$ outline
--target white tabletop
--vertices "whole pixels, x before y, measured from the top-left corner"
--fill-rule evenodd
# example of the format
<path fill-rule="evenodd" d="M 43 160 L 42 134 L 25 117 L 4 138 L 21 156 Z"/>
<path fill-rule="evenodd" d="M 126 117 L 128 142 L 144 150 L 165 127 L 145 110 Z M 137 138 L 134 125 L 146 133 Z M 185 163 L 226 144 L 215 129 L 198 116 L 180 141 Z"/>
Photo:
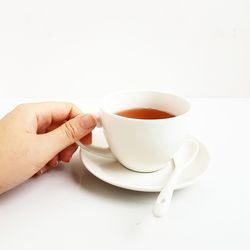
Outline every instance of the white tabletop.
<path fill-rule="evenodd" d="M 33 178 L 17 188 L 0 196 L 0 250 L 78 249 L 138 249 L 198 249 L 250 249 L 250 233 L 249 229 L 250 219 L 250 157 L 250 98 L 240 99 L 199 98 L 190 100 L 193 105 L 190 132 L 207 146 L 210 153 L 211 159 L 209 170 L 196 185 L 175 192 L 169 212 L 166 217 L 159 219 L 153 218 L 151 211 L 158 193 L 145 193 L 125 190 L 112 186 L 101 181 L 85 170 L 77 153 L 70 164 L 61 164 L 59 168 L 38 178 Z M 0 117 L 22 100 L 14 99 L 0 99 Z M 78 105 L 87 109 L 94 110 L 93 106 L 85 102 L 75 101 Z"/>

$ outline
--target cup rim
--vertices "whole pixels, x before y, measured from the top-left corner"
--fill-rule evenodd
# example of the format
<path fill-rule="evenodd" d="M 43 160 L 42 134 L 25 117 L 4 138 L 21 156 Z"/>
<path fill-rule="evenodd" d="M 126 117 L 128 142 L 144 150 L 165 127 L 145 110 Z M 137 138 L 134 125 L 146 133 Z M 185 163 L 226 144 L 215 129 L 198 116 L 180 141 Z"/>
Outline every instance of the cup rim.
<path fill-rule="evenodd" d="M 184 97 L 180 95 L 178 95 L 163 91 L 141 90 L 131 90 L 129 91 L 121 91 L 113 92 L 105 96 L 101 99 L 99 107 L 100 111 L 105 113 L 117 119 L 129 121 L 134 122 L 153 123 L 159 122 L 163 122 L 175 120 L 179 119 L 186 116 L 189 112 L 191 108 L 191 103 Z M 139 119 L 120 116 L 114 113 L 108 111 L 103 108 L 104 102 L 104 101 L 117 95 L 122 94 L 128 94 L 131 93 L 144 93 L 161 94 L 165 94 L 172 97 L 180 99 L 186 103 L 187 107 L 187 111 L 182 114 L 172 117 L 168 118 L 156 119 Z"/>

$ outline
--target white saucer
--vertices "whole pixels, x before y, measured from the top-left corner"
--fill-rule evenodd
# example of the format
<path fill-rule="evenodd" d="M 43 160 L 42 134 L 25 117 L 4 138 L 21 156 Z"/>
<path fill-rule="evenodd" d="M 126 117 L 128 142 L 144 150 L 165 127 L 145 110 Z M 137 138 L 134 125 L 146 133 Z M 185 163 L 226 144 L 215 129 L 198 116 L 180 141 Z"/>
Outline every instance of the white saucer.
<path fill-rule="evenodd" d="M 150 173 L 141 173 L 132 171 L 126 168 L 117 161 L 98 156 L 94 154 L 81 149 L 80 154 L 81 159 L 86 168 L 94 175 L 100 179 L 106 182 L 115 186 L 131 190 L 147 192 L 158 192 L 162 189 L 165 184 L 167 179 L 171 172 L 173 168 L 172 162 L 168 163 L 166 167 L 158 171 Z M 207 169 L 209 164 L 209 155 L 207 150 L 205 146 L 200 142 L 196 139 L 190 136 L 192 139 L 196 140 L 199 144 L 199 152 L 196 158 L 183 172 L 179 180 L 175 189 L 180 189 L 190 185 L 194 183 L 200 179 Z M 107 147 L 107 144 L 101 129 L 97 129 L 94 133 L 93 138 L 93 143 L 98 146 Z"/>

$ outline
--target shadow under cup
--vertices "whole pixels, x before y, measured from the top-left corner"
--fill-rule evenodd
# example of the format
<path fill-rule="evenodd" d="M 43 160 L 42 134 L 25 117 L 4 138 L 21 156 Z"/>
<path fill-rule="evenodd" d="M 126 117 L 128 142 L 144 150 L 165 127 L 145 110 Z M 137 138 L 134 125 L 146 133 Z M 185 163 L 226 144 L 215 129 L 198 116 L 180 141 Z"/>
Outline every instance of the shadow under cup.
<path fill-rule="evenodd" d="M 127 168 L 134 171 L 143 172 L 152 172 L 163 168 L 178 150 L 184 142 L 187 135 L 185 125 L 186 116 L 190 108 L 190 103 L 183 98 L 171 94 L 159 92 L 138 91 L 136 92 L 128 92 L 113 94 L 105 97 L 101 103 L 100 110 L 100 118 L 104 133 L 111 151 L 116 159 Z M 123 110 L 133 109 L 135 108 L 147 108 L 160 110 L 176 115 L 171 118 L 149 120 L 129 118 L 114 114 Z"/>

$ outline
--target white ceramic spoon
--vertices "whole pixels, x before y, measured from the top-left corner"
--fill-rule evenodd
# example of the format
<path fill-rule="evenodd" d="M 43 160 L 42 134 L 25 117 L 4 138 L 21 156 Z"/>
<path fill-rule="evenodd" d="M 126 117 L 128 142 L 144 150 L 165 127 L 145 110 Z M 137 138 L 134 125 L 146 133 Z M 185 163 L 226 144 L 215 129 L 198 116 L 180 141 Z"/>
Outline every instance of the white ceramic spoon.
<path fill-rule="evenodd" d="M 153 208 L 153 213 L 155 217 L 161 217 L 165 215 L 168 210 L 175 187 L 179 177 L 183 170 L 194 160 L 197 155 L 199 150 L 199 143 L 193 140 L 187 140 L 182 146 L 180 150 L 176 153 L 172 160 L 173 162 L 174 169 L 173 169 L 172 173 L 167 180 L 166 184 L 161 191 L 159 195 Z"/>

